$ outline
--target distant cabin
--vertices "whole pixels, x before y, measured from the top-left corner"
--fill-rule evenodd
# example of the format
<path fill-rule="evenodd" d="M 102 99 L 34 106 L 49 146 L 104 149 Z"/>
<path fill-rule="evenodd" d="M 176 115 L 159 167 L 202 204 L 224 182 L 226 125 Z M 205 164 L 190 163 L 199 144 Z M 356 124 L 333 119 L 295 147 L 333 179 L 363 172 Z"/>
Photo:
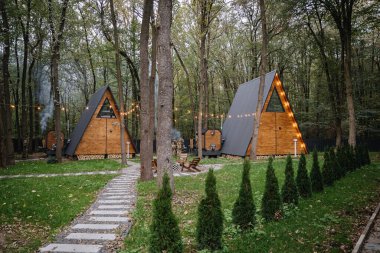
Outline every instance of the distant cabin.
<path fill-rule="evenodd" d="M 304 142 L 297 122 L 282 84 L 275 70 L 266 74 L 263 98 L 263 105 L 258 134 L 257 151 L 258 156 L 294 154 L 296 145 L 297 153 L 307 153 L 307 148 Z M 235 96 L 223 126 L 222 135 L 224 142 L 222 150 L 222 154 L 245 157 L 250 154 L 254 120 L 258 98 L 258 94 L 260 78 L 257 78 L 240 85 Z"/>
<path fill-rule="evenodd" d="M 115 99 L 109 86 L 104 86 L 98 90 L 95 94 L 93 94 L 82 114 L 79 121 L 74 130 L 70 138 L 70 142 L 67 147 L 66 151 L 66 155 L 71 156 L 76 156 L 81 159 L 117 158 L 121 156 L 120 133 L 120 113 L 116 103 Z M 132 157 L 136 152 L 128 130 L 125 128 L 124 140 L 126 144 L 126 155 L 128 152 L 127 148 L 129 145 L 129 153 Z"/>

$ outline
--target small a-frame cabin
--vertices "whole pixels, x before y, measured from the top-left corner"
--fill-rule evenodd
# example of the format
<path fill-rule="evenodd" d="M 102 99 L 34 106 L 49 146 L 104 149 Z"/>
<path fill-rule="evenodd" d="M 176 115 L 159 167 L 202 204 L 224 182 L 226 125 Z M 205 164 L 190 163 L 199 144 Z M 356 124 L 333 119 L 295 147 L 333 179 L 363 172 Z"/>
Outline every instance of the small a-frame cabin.
<path fill-rule="evenodd" d="M 66 151 L 66 155 L 71 156 L 75 156 L 80 159 L 116 158 L 121 156 L 120 137 L 120 112 L 117 106 L 116 101 L 109 86 L 104 86 L 93 94 L 81 116 L 79 121 L 74 130 L 70 138 L 70 142 L 67 147 Z M 126 144 L 126 154 L 130 154 L 131 157 L 137 152 L 131 140 L 130 135 L 127 129 L 125 129 L 124 139 Z"/>
<path fill-rule="evenodd" d="M 284 155 L 298 153 L 307 153 L 307 148 L 304 142 L 289 101 L 287 97 L 281 81 L 275 70 L 266 74 L 263 98 L 263 105 L 259 127 L 257 147 L 257 155 L 261 156 L 276 155 Z M 250 146 L 253 130 L 253 126 L 258 98 L 258 94 L 260 78 L 257 78 L 240 85 L 235 96 L 225 121 L 223 125 L 222 134 L 224 141 L 222 150 L 222 154 L 245 157 L 250 154 L 251 144 Z"/>

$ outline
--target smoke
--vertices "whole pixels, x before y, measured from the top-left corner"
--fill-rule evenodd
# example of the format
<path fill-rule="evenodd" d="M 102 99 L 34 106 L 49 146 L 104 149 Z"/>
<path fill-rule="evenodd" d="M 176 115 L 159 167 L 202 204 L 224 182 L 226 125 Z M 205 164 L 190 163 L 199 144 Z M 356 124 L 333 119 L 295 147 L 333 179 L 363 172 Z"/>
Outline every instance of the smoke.
<path fill-rule="evenodd" d="M 172 128 L 171 133 L 171 139 L 173 140 L 177 140 L 181 138 L 181 134 L 180 131 L 176 130 L 178 129 Z"/>
<path fill-rule="evenodd" d="M 36 67 L 35 71 L 35 75 L 36 81 L 38 85 L 38 95 L 37 93 L 39 104 L 43 105 L 43 109 L 40 114 L 40 120 L 41 132 L 43 133 L 46 129 L 48 121 L 52 116 L 53 114 L 53 103 L 51 91 L 50 78 L 49 72 L 50 70 L 48 66 L 42 66 L 44 65 Z"/>

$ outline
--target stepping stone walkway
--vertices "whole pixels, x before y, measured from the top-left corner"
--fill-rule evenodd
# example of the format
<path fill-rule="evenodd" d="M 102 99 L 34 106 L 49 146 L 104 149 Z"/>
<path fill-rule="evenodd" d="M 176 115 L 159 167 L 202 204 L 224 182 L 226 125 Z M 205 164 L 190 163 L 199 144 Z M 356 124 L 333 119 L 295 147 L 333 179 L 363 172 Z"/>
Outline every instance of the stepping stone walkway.
<path fill-rule="evenodd" d="M 118 244 L 128 233 L 132 223 L 129 213 L 134 209 L 137 196 L 136 184 L 140 175 L 139 164 L 128 162 L 132 166 L 122 170 L 122 175 L 110 181 L 102 191 L 95 202 L 82 216 L 78 218 L 71 224 L 69 228 L 57 236 L 55 242 L 47 245 L 39 249 L 39 252 L 71 252 L 94 253 L 98 253 L 115 252 Z"/>
<path fill-rule="evenodd" d="M 361 253 L 375 253 L 375 252 L 379 253 L 380 251 L 380 214 L 378 213 L 373 225 L 373 227 L 369 234 L 368 238 L 365 242 L 362 249 Z"/>

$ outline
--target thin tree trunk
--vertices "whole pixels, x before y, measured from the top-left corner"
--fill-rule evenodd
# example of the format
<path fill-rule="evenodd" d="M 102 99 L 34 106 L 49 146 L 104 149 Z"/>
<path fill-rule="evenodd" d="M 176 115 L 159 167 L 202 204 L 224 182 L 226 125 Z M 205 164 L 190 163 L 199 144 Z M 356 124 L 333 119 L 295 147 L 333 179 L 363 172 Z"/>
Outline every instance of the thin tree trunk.
<path fill-rule="evenodd" d="M 66 13 L 68 6 L 68 0 L 64 0 L 62 4 L 62 9 L 60 19 L 59 28 L 57 34 L 54 26 L 52 0 L 48 0 L 49 18 L 50 28 L 52 35 L 52 42 L 51 65 L 51 81 L 53 93 L 54 101 L 54 116 L 55 122 L 56 144 L 56 158 L 59 163 L 62 162 L 62 148 L 63 144 L 61 138 L 61 112 L 60 99 L 59 76 L 59 72 L 60 46 L 61 42 L 63 38 L 63 34 L 66 18 Z"/>
<path fill-rule="evenodd" d="M 122 84 L 121 69 L 121 65 L 119 51 L 119 36 L 117 27 L 116 16 L 114 8 L 114 4 L 113 0 L 110 0 L 111 17 L 112 21 L 113 28 L 114 44 L 115 53 L 116 69 L 116 75 L 118 86 L 119 103 L 120 107 L 120 138 L 121 150 L 122 164 L 126 164 L 125 144 L 124 137 L 125 130 L 124 113 L 124 101 Z"/>
<path fill-rule="evenodd" d="M 172 0 L 160 0 L 158 8 L 158 18 L 159 16 L 158 24 L 157 53 L 159 81 L 158 104 L 157 144 L 158 170 L 158 180 L 157 180 L 159 187 L 161 187 L 164 173 L 168 173 L 172 190 L 174 193 L 174 183 L 173 172 L 171 168 L 172 162 L 171 136 L 172 122 L 172 114 L 173 110 L 172 106 L 173 86 L 173 70 L 171 50 L 171 33 L 172 11 Z"/>
<path fill-rule="evenodd" d="M 151 163 L 152 157 L 148 155 L 149 150 L 149 146 L 152 145 L 149 132 L 150 126 L 150 102 L 149 71 L 149 29 L 151 13 L 153 9 L 153 0 L 144 0 L 143 14 L 141 27 L 140 40 L 140 89 L 141 93 L 140 110 L 140 136 L 141 140 L 140 145 L 140 152 L 141 166 L 140 170 L 141 176 L 140 175 L 142 181 L 151 180 L 153 177 Z"/>
<path fill-rule="evenodd" d="M 33 92 L 32 77 L 32 73 L 35 63 L 35 59 L 33 56 L 33 59 L 29 67 L 28 72 L 28 87 L 29 107 L 29 148 L 28 148 L 30 153 L 33 153 L 34 151 L 34 145 L 33 144 L 35 136 L 34 126 L 33 121 L 34 123 L 34 112 L 36 109 L 34 106 Z"/>
<path fill-rule="evenodd" d="M 262 31 L 262 44 L 261 55 L 260 78 L 260 83 L 259 90 L 258 99 L 255 116 L 253 131 L 251 143 L 250 160 L 257 160 L 257 145 L 259 128 L 262 108 L 263 102 L 263 95 L 265 82 L 265 78 L 268 61 L 267 58 L 268 37 L 266 23 L 266 9 L 264 0 L 260 0 L 259 3 L 261 17 Z"/>
<path fill-rule="evenodd" d="M 4 112 L 0 111 L 3 116 L 1 118 L 3 126 L 1 127 L 4 128 L 0 132 L 5 134 L 5 137 L 2 138 L 3 146 L 0 148 L 4 158 L 5 158 L 5 165 L 12 165 L 15 163 L 14 158 L 14 147 L 12 138 L 13 134 L 12 129 L 12 115 L 9 107 L 10 105 L 9 71 L 8 64 L 9 66 L 10 48 L 10 36 L 8 18 L 6 6 L 4 1 L 0 1 L 0 9 L 2 20 L 2 25 L 1 32 L 3 43 L 2 67 L 2 84 L 0 88 L 3 91 L 1 95 L 2 96 L 1 101 L 6 102 L 3 108 Z"/>

